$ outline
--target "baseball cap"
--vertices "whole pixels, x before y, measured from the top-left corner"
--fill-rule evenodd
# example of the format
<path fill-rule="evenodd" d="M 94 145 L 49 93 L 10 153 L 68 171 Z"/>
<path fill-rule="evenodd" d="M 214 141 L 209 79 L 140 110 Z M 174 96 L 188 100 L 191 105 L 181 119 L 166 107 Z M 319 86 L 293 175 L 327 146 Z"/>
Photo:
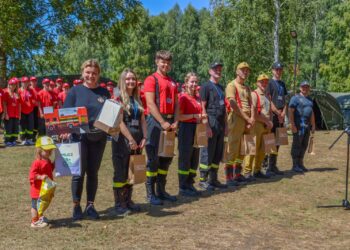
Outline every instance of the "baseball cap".
<path fill-rule="evenodd" d="M 30 76 L 30 81 L 36 81 L 38 79 L 34 76 L 32 76 L 31 78 Z"/>
<path fill-rule="evenodd" d="M 67 83 L 64 83 L 63 86 L 63 88 L 69 88 L 71 86 Z"/>
<path fill-rule="evenodd" d="M 113 82 L 109 81 L 108 83 L 107 81 L 107 86 L 114 86 Z"/>
<path fill-rule="evenodd" d="M 56 81 L 56 83 L 63 83 L 63 79 L 61 78 L 57 78 Z"/>
<path fill-rule="evenodd" d="M 106 84 L 102 82 L 98 85 L 101 86 L 99 87 L 106 88 Z"/>
<path fill-rule="evenodd" d="M 49 82 L 50 86 L 56 86 L 55 82 L 53 81 L 51 81 Z"/>
<path fill-rule="evenodd" d="M 269 80 L 269 79 L 268 75 L 264 74 L 260 74 L 257 79 L 257 81 L 268 80 Z"/>
<path fill-rule="evenodd" d="M 244 68 L 249 68 L 250 70 L 250 67 L 248 63 L 246 62 L 242 62 L 238 64 L 236 70 Z"/>
<path fill-rule="evenodd" d="M 277 61 L 278 62 L 274 62 L 272 66 L 272 69 L 283 69 L 283 64 L 282 63 Z"/>
<path fill-rule="evenodd" d="M 42 81 L 42 84 L 46 84 L 51 82 L 50 81 L 48 78 L 44 78 Z"/>
<path fill-rule="evenodd" d="M 13 85 L 18 84 L 18 82 L 16 78 L 11 78 L 8 82 L 9 85 Z"/>
<path fill-rule="evenodd" d="M 211 69 L 215 68 L 219 66 L 224 66 L 222 65 L 224 64 L 219 61 L 215 61 L 210 64 L 210 69 Z"/>
<path fill-rule="evenodd" d="M 53 140 L 51 140 L 53 139 L 47 136 L 42 136 L 44 137 L 39 137 L 36 142 L 35 147 L 44 149 L 45 150 L 56 149 L 56 145 L 55 145 Z"/>
<path fill-rule="evenodd" d="M 26 76 L 24 76 L 21 78 L 21 82 L 28 82 L 29 80 L 30 79 Z"/>
<path fill-rule="evenodd" d="M 303 81 L 300 83 L 300 87 L 306 86 L 310 86 L 309 82 L 307 81 Z"/>

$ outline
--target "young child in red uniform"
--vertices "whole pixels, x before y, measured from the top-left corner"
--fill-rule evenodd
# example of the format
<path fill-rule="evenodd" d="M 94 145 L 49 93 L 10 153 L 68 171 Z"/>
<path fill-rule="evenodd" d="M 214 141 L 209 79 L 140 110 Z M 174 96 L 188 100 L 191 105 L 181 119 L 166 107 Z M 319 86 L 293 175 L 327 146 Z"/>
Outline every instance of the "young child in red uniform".
<path fill-rule="evenodd" d="M 18 80 L 13 78 L 9 80 L 7 90 L 4 94 L 3 102 L 4 108 L 4 115 L 5 133 L 4 135 L 5 139 L 5 145 L 9 147 L 16 146 L 16 141 L 18 137 L 19 127 L 19 122 L 21 115 L 21 103 L 20 98 L 17 92 Z"/>
<path fill-rule="evenodd" d="M 114 98 L 113 94 L 114 86 L 113 82 L 109 81 L 108 83 L 107 81 L 107 89 L 109 92 L 111 96 L 111 99 L 115 99 Z"/>
<path fill-rule="evenodd" d="M 44 227 L 48 225 L 47 219 L 42 215 L 39 217 L 37 204 L 39 199 L 42 182 L 44 180 L 47 178 L 53 179 L 53 175 L 54 165 L 50 159 L 52 152 L 56 147 L 53 141 L 50 137 L 45 136 L 38 138 L 35 146 L 36 148 L 36 159 L 32 162 L 29 175 L 30 187 L 30 195 L 32 200 L 31 211 L 31 228 L 39 228 Z"/>
<path fill-rule="evenodd" d="M 63 91 L 58 94 L 59 107 L 61 108 L 62 107 L 67 95 L 70 88 L 70 85 L 68 83 L 64 83 L 63 86 Z"/>
<path fill-rule="evenodd" d="M 44 108 L 47 107 L 56 107 L 58 102 L 57 101 L 56 97 L 50 89 L 49 87 L 50 83 L 50 79 L 45 78 L 42 82 L 43 88 L 38 94 L 38 98 L 39 116 L 40 116 L 39 121 L 39 126 L 38 130 L 39 135 L 45 135 L 46 131 L 45 127 L 44 114 Z"/>
<path fill-rule="evenodd" d="M 17 91 L 21 100 L 21 106 L 20 133 L 20 137 L 22 141 L 22 145 L 34 145 L 33 141 L 34 119 L 34 108 L 36 104 L 36 96 L 33 89 L 29 87 L 29 78 L 25 76 L 21 78 L 22 87 Z"/>
<path fill-rule="evenodd" d="M 53 90 L 53 91 L 58 97 L 59 93 L 63 92 L 63 87 L 62 89 L 63 85 L 63 80 L 61 78 L 57 78 L 56 80 L 55 87 Z"/>

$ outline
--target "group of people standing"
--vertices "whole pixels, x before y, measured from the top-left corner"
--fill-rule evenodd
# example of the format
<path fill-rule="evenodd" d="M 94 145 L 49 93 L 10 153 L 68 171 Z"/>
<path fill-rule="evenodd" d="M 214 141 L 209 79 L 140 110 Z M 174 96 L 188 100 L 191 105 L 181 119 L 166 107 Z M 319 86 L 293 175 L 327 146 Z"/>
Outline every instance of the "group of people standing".
<path fill-rule="evenodd" d="M 186 74 L 182 92 L 179 91 L 178 85 L 168 74 L 171 69 L 172 53 L 163 50 L 156 53 L 155 62 L 158 69 L 144 80 L 144 86 L 141 92 L 135 72 L 129 68 L 123 71 L 118 82 L 119 96 L 114 96 L 123 106 L 123 120 L 120 126 L 120 135 L 112 140 L 112 159 L 114 168 L 113 187 L 115 206 L 114 212 L 119 216 L 124 216 L 131 212 L 140 211 L 140 207 L 132 201 L 132 186 L 128 181 L 128 171 L 131 154 L 141 154 L 144 148 L 147 156 L 146 187 L 147 202 L 152 205 L 162 205 L 164 201 L 176 202 L 177 198 L 166 191 L 167 176 L 173 157 L 165 157 L 157 155 L 161 131 L 176 131 L 178 139 L 178 166 L 179 194 L 186 196 L 199 196 L 201 192 L 194 186 L 198 165 L 200 174 L 199 187 L 204 190 L 212 190 L 225 188 L 252 181 L 256 178 L 269 178 L 273 175 L 283 174 L 276 165 L 278 151 L 266 156 L 261 146 L 263 135 L 283 126 L 288 109 L 286 100 L 287 92 L 285 84 L 282 80 L 283 65 L 277 61 L 272 67 L 272 80 L 265 74 L 259 75 L 254 92 L 246 84 L 251 68 L 245 61 L 236 66 L 236 78 L 224 88 L 220 83 L 223 65 L 219 60 L 209 66 L 209 80 L 200 86 L 198 77 L 193 71 Z M 98 84 L 101 68 L 96 60 L 87 60 L 81 67 L 83 83 L 73 88 L 69 91 L 63 104 L 63 108 L 85 106 L 87 108 L 90 128 L 90 133 L 79 135 L 72 135 L 74 141 L 81 142 L 81 176 L 72 177 L 73 220 L 79 220 L 86 216 L 92 219 L 98 219 L 99 215 L 94 206 L 98 182 L 98 173 L 107 139 L 107 133 L 92 127 L 105 101 L 111 97 L 110 93 Z M 312 110 L 312 102 L 308 95 L 310 91 L 309 82 L 303 82 L 300 86 L 301 93 L 291 99 L 289 107 L 289 118 L 293 133 L 292 157 L 293 161 L 292 171 L 301 172 L 307 171 L 302 161 L 306 148 L 310 132 L 315 130 L 314 116 Z M 256 154 L 248 156 L 240 155 L 240 142 L 243 135 L 248 133 L 256 135 Z M 208 146 L 200 149 L 194 146 L 196 128 L 199 123 L 206 124 L 206 131 L 208 139 Z M 218 170 L 226 149 L 225 173 L 226 183 L 220 183 L 218 176 Z M 85 174 L 87 179 L 86 183 L 87 203 L 84 213 L 80 204 Z M 267 171 L 260 171 L 265 158 L 267 165 Z M 62 135 L 63 140 L 70 135 Z M 226 139 L 227 149 L 223 148 Z"/>

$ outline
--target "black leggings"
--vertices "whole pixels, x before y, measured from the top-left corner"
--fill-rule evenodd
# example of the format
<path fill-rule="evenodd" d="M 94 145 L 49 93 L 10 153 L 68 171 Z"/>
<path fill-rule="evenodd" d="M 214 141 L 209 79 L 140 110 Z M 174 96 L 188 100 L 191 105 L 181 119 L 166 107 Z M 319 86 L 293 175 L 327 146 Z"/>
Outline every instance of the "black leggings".
<path fill-rule="evenodd" d="M 107 135 L 103 132 L 96 133 L 86 134 L 82 135 L 81 141 L 81 176 L 76 176 L 72 177 L 72 181 L 71 185 L 72 195 L 73 202 L 80 202 L 82 194 L 85 174 L 86 172 L 87 179 L 86 183 L 87 201 L 90 202 L 94 202 L 98 185 L 98 173 L 102 159 L 107 139 Z"/>

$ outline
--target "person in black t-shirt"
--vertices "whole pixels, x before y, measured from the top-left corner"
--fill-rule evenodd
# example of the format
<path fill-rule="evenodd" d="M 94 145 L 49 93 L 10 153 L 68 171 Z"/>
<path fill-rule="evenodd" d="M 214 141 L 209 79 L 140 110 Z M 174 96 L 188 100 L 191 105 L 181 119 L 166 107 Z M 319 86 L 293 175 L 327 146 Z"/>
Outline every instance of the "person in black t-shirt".
<path fill-rule="evenodd" d="M 74 87 L 69 92 L 64 103 L 63 108 L 75 107 L 79 107 L 83 106 L 87 108 L 90 131 L 89 133 L 83 134 L 79 137 L 73 134 L 73 140 L 81 142 L 81 176 L 76 176 L 72 177 L 72 196 L 74 205 L 73 214 L 73 220 L 79 220 L 83 218 L 83 214 L 80 204 L 85 174 L 87 177 L 86 185 L 87 203 L 85 210 L 85 215 L 91 219 L 98 219 L 99 215 L 94 207 L 94 202 L 98 184 L 98 172 L 102 159 L 107 139 L 107 133 L 93 127 L 93 124 L 104 104 L 105 100 L 111 98 L 108 90 L 98 86 L 98 81 L 100 74 L 100 67 L 97 61 L 93 60 L 88 60 L 83 63 L 81 68 L 82 72 L 83 84 Z M 68 136 L 66 134 L 63 138 Z"/>
<path fill-rule="evenodd" d="M 287 110 L 286 96 L 289 94 L 286 88 L 285 83 L 281 80 L 283 72 L 283 66 L 281 62 L 276 62 L 272 65 L 272 69 L 273 77 L 269 81 L 266 92 L 267 96 L 269 97 L 271 102 L 272 118 L 273 125 L 272 132 L 275 133 L 277 127 L 284 127 L 284 122 Z M 275 154 L 270 154 L 268 157 L 268 161 L 267 174 L 274 174 L 281 175 L 283 174 L 276 165 L 277 161 L 277 153 Z M 277 151 L 278 153 L 279 146 L 277 146 Z"/>

